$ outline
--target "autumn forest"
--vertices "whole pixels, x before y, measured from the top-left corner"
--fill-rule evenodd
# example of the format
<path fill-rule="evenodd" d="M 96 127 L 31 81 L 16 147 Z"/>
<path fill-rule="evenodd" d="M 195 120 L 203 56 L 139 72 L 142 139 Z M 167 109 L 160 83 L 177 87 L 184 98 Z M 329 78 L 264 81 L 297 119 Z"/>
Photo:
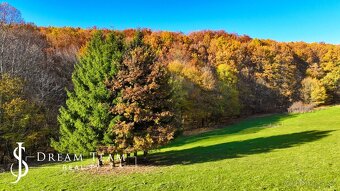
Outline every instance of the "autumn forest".
<path fill-rule="evenodd" d="M 280 42 L 274 40 L 252 38 L 245 35 L 232 34 L 224 31 L 197 31 L 188 34 L 164 31 L 154 31 L 143 28 L 139 29 L 113 30 L 93 27 L 88 29 L 67 27 L 38 27 L 31 23 L 25 23 L 13 8 L 1 3 L 1 8 L 13 13 L 1 16 L 0 43 L 0 164 L 8 164 L 11 160 L 11 155 L 18 139 L 25 139 L 27 153 L 39 151 L 84 152 L 100 149 L 110 152 L 125 154 L 151 150 L 165 144 L 186 131 L 228 124 L 237 119 L 252 115 L 304 111 L 318 106 L 338 104 L 340 100 L 340 46 L 326 43 Z"/>

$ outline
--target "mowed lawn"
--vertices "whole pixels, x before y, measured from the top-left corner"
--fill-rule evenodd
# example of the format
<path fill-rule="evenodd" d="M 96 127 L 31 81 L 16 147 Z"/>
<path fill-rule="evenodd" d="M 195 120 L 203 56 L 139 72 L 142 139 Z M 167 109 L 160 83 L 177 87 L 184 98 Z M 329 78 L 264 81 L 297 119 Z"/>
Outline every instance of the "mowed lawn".
<path fill-rule="evenodd" d="M 150 157 L 156 167 L 143 168 L 142 172 L 118 173 L 113 172 L 97 174 L 87 172 L 63 171 L 60 164 L 30 169 L 28 175 L 15 185 L 10 183 L 16 179 L 9 173 L 0 173 L 0 190 L 309 190 L 340 190 L 340 106 L 334 106 L 328 108 L 304 114 L 288 115 L 276 115 L 265 117 L 249 119 L 228 127 L 190 137 L 180 137 L 166 147 L 152 153 Z M 83 163 L 89 163 L 89 159 Z"/>

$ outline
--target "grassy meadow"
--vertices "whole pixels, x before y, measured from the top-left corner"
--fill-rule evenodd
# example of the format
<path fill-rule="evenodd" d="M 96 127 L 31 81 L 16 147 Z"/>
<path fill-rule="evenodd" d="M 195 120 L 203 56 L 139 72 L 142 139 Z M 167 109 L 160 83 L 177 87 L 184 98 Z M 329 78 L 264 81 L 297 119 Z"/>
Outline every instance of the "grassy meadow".
<path fill-rule="evenodd" d="M 147 167 L 140 167 L 132 170 L 128 166 L 130 172 L 118 173 L 119 169 L 106 172 L 82 171 L 76 171 L 62 170 L 62 164 L 52 164 L 30 169 L 27 176 L 23 177 L 17 184 L 11 184 L 16 178 L 8 172 L 0 174 L 0 190 L 309 190 L 340 190 L 340 106 L 334 106 L 308 113 L 288 115 L 283 114 L 247 119 L 236 124 L 223 128 L 193 136 L 179 137 L 167 146 L 154 152 L 149 156 L 154 165 Z M 86 159 L 82 164 L 89 164 L 92 160 Z M 78 163 L 70 163 L 75 166 Z"/>

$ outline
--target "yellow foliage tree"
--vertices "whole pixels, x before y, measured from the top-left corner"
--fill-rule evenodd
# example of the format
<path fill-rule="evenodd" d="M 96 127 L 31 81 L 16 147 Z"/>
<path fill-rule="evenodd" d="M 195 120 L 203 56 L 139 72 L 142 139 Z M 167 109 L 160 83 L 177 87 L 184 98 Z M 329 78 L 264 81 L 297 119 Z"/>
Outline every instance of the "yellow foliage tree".
<path fill-rule="evenodd" d="M 306 77 L 302 82 L 301 95 L 302 100 L 306 103 L 319 105 L 325 103 L 327 99 L 326 89 L 325 88 L 321 82 L 315 78 Z"/>

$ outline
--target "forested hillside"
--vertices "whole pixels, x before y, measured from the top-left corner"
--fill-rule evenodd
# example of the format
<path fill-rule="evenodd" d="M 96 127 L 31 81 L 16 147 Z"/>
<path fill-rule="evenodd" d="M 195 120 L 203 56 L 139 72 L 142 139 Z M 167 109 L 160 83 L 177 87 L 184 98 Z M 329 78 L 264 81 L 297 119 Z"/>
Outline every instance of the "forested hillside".
<path fill-rule="evenodd" d="M 232 118 L 261 113 L 285 112 L 295 102 L 301 101 L 305 105 L 314 106 L 338 103 L 340 99 L 340 46 L 322 43 L 287 42 L 277 42 L 273 40 L 256 39 L 243 35 L 232 34 L 222 31 L 201 31 L 188 34 L 164 31 L 152 31 L 148 29 L 141 29 L 141 39 L 150 49 L 152 57 L 168 72 L 170 85 L 168 91 L 173 94 L 173 102 L 172 106 L 176 117 L 178 132 L 191 129 L 211 126 L 225 123 Z M 73 28 L 39 27 L 16 20 L 14 21 L 2 20 L 0 32 L 0 117 L 1 121 L 0 132 L 0 145 L 1 149 L 0 163 L 4 162 L 13 149 L 16 140 L 25 137 L 25 142 L 29 152 L 44 148 L 49 148 L 51 138 L 58 138 L 59 132 L 59 125 L 57 121 L 60 107 L 65 105 L 66 97 L 66 89 L 73 91 L 71 77 L 76 63 L 88 50 L 90 39 L 100 30 L 104 36 L 112 34 L 113 30 L 93 28 L 89 29 Z M 121 36 L 124 43 L 130 43 L 136 34 L 137 28 L 121 31 L 114 31 L 115 35 Z"/>
<path fill-rule="evenodd" d="M 201 31 L 188 34 L 143 29 L 144 42 L 150 45 L 156 52 L 159 60 L 170 72 L 174 90 L 179 102 L 177 106 L 180 111 L 182 122 L 191 127 L 199 127 L 204 126 L 223 117 L 232 117 L 249 114 L 286 111 L 291 104 L 297 101 L 302 101 L 307 104 L 313 104 L 318 105 L 335 103 L 339 101 L 340 55 L 340 46 L 322 43 L 314 43 L 294 42 L 284 43 L 271 40 L 253 39 L 247 36 L 242 36 L 221 31 Z M 73 55 L 69 52 L 81 54 L 85 44 L 98 29 L 60 28 L 39 28 L 40 33 L 45 35 L 51 47 L 62 55 Z M 132 39 L 136 30 L 117 31 L 128 41 Z M 109 30 L 101 30 L 105 33 L 109 33 Z M 68 60 L 62 57 L 61 61 Z"/>

